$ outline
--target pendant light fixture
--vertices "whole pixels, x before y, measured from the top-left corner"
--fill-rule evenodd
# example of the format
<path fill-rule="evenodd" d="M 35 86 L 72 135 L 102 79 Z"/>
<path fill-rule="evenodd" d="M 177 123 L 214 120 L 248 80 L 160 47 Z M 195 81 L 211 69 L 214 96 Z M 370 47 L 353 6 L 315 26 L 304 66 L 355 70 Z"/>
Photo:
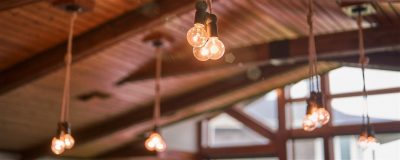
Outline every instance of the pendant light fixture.
<path fill-rule="evenodd" d="M 187 39 L 189 44 L 193 46 L 193 53 L 196 59 L 200 61 L 206 61 L 210 59 L 214 60 L 218 60 L 224 55 L 225 49 L 223 42 L 219 40 L 218 35 L 217 16 L 212 13 L 212 0 L 208 0 L 208 4 L 209 12 L 210 13 L 206 12 L 207 8 L 207 3 L 203 0 L 199 0 L 201 1 L 197 1 L 196 5 L 195 22 L 194 27 L 189 30 L 187 34 Z"/>
<path fill-rule="evenodd" d="M 310 96 L 307 100 L 307 107 L 306 114 L 303 120 L 303 129 L 306 131 L 312 131 L 320 125 L 324 125 L 329 122 L 330 118 L 330 113 L 325 109 L 324 104 L 323 95 L 320 88 L 320 83 L 319 77 L 317 73 L 317 60 L 315 43 L 315 39 L 313 31 L 313 0 L 308 0 L 308 13 L 307 17 L 309 28 L 309 72 L 310 76 L 309 81 Z"/>
<path fill-rule="evenodd" d="M 70 124 L 68 121 L 69 114 L 70 96 L 70 85 L 71 73 L 72 51 L 72 45 L 74 26 L 77 15 L 76 11 L 75 13 L 74 11 L 71 18 L 69 32 L 67 50 L 65 57 L 65 63 L 66 65 L 65 78 L 63 96 L 62 100 L 61 111 L 60 122 L 58 123 L 58 127 L 56 136 L 52 138 L 51 148 L 52 152 L 58 155 L 63 153 L 66 149 L 70 149 L 74 146 L 75 142 L 74 138 L 72 137 Z"/>
<path fill-rule="evenodd" d="M 162 56 L 161 51 L 162 43 L 160 38 L 157 38 L 153 40 L 153 46 L 155 47 L 156 51 L 156 67 L 155 88 L 155 99 L 153 116 L 154 120 L 154 127 L 148 138 L 146 139 L 145 144 L 145 148 L 150 151 L 162 152 L 165 151 L 167 146 L 160 133 L 159 132 L 159 128 L 160 108 L 161 97 L 160 90 L 160 84 L 162 65 Z"/>
<path fill-rule="evenodd" d="M 362 148 L 364 149 L 376 146 L 378 142 L 375 136 L 374 130 L 370 123 L 370 119 L 368 111 L 367 96 L 366 88 L 365 75 L 365 67 L 368 63 L 368 57 L 365 56 L 364 43 L 364 38 L 362 24 L 363 19 L 362 14 L 367 11 L 367 8 L 366 8 L 362 6 L 357 6 L 353 8 L 353 13 L 354 11 L 357 15 L 357 22 L 359 38 L 359 63 L 361 67 L 362 76 L 363 84 L 363 97 L 364 111 L 362 117 L 362 121 L 361 132 L 358 139 L 358 145 Z"/>

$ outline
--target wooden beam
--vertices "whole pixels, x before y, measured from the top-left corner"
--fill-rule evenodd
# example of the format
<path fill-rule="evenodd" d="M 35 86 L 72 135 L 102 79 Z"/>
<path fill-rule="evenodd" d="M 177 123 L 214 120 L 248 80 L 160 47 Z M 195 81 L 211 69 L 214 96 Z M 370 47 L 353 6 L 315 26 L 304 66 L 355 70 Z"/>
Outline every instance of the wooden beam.
<path fill-rule="evenodd" d="M 288 136 L 286 126 L 286 113 L 285 94 L 285 90 L 282 86 L 282 88 L 277 89 L 278 111 L 278 130 L 276 142 L 278 147 L 277 154 L 280 160 L 287 160 L 287 150 L 286 143 L 287 145 Z"/>
<path fill-rule="evenodd" d="M 34 3 L 37 3 L 45 0 L 1 0 L 0 3 L 0 11 L 2 11 L 15 8 L 22 7 L 22 6 Z"/>
<path fill-rule="evenodd" d="M 193 8 L 194 0 L 182 0 L 178 1 L 174 0 L 156 0 L 139 8 L 129 12 L 89 31 L 74 38 L 74 51 L 73 62 L 77 62 L 90 56 L 100 52 L 100 51 L 117 43 L 152 26 L 162 23 L 167 16 L 182 13 Z M 0 95 L 19 87 L 57 70 L 64 66 L 64 55 L 66 51 L 66 42 L 36 55 L 14 66 L 5 70 L 0 73 Z M 143 14 L 143 10 L 147 7 L 153 4 L 159 7 L 157 16 L 147 16 Z"/>
<path fill-rule="evenodd" d="M 194 103 L 198 103 L 214 97 L 250 84 L 255 83 L 255 81 L 249 80 L 246 73 L 243 73 L 238 76 L 234 77 L 230 77 L 230 81 L 222 80 L 215 83 L 196 90 L 189 94 L 183 96 L 175 97 L 166 100 L 161 103 L 161 115 L 168 115 L 173 114 L 179 110 L 189 106 Z M 136 109 L 114 118 L 88 127 L 81 130 L 75 132 L 74 136 L 76 140 L 79 144 L 83 144 L 102 137 L 106 136 L 135 124 L 146 121 L 151 120 L 153 109 L 153 104 L 148 105 L 140 107 Z M 39 145 L 31 147 L 24 152 L 24 156 L 28 159 L 33 159 L 50 153 L 48 145 L 51 142 L 47 141 Z M 277 74 L 286 70 L 290 69 L 290 67 L 273 67 L 269 68 L 264 66 L 263 71 L 263 76 L 268 75 Z"/>
<path fill-rule="evenodd" d="M 262 73 L 259 81 L 256 81 L 248 79 L 247 75 L 243 74 L 233 77 L 228 80 L 222 80 L 213 85 L 204 87 L 204 91 L 200 90 L 187 94 L 183 97 L 177 98 L 178 102 L 176 105 L 181 107 L 175 111 L 174 107 L 162 105 L 162 106 L 170 109 L 169 114 L 163 114 L 162 120 L 163 124 L 171 123 L 190 117 L 197 116 L 201 114 L 213 112 L 213 113 L 231 106 L 241 101 L 264 94 L 269 91 L 293 82 L 301 80 L 308 76 L 308 69 L 306 65 L 298 68 L 294 68 L 289 71 L 284 71 L 277 68 L 287 68 L 282 66 L 283 67 L 269 67 L 261 68 Z M 320 73 L 336 68 L 336 65 L 329 64 L 319 65 Z M 131 119 L 136 116 L 143 114 L 142 112 L 137 112 L 126 116 Z M 142 123 L 131 121 L 131 125 L 125 127 L 132 127 L 130 126 L 140 127 Z M 151 115 L 147 115 L 146 121 L 151 124 Z M 104 123 L 100 126 L 104 130 L 109 129 L 103 127 L 108 125 Z M 269 74 L 264 70 L 275 70 Z M 186 107 L 185 101 L 190 101 L 194 104 L 189 103 Z M 110 136 L 111 131 L 107 131 Z M 197 100 L 195 96 L 201 96 L 197 98 Z M 184 102 L 184 103 L 179 103 L 179 101 Z M 166 111 L 163 108 L 162 111 Z M 239 81 L 238 79 L 243 79 Z"/>
<path fill-rule="evenodd" d="M 234 118 L 241 122 L 248 127 L 259 134 L 267 138 L 272 141 L 275 139 L 275 134 L 271 129 L 264 125 L 258 122 L 253 118 L 247 115 L 242 111 L 233 107 L 234 108 L 229 109 L 226 111 L 225 112 Z"/>
<path fill-rule="evenodd" d="M 269 144 L 267 145 L 256 145 L 252 146 L 234 147 L 205 148 L 203 149 L 201 154 L 207 156 L 207 158 L 232 158 L 247 157 L 245 158 L 255 157 L 276 156 L 277 149 L 275 145 L 273 144 Z"/>
<path fill-rule="evenodd" d="M 302 37 L 302 38 L 291 40 L 285 40 L 228 50 L 225 54 L 236 58 L 232 63 L 227 62 L 222 58 L 216 61 L 212 61 L 200 62 L 189 55 L 180 59 L 175 59 L 172 61 L 163 61 L 163 77 L 174 76 L 185 74 L 194 73 L 217 68 L 229 67 L 233 65 L 260 64 L 289 64 L 295 61 L 306 61 L 308 54 L 308 37 Z M 317 51 L 320 60 L 330 60 L 328 59 L 346 60 L 346 57 L 354 57 L 357 61 L 358 49 L 358 31 L 348 31 L 345 32 L 323 35 L 316 36 Z M 395 28 L 373 28 L 365 30 L 365 46 L 367 54 L 378 53 L 387 54 L 391 52 L 395 52 L 398 53 L 400 47 L 398 43 L 400 40 L 400 31 Z M 119 84 L 140 80 L 150 79 L 154 77 L 154 62 L 150 61 L 149 63 L 143 66 L 140 70 L 133 73 L 121 80 Z M 386 60 L 392 59 L 393 63 L 382 63 L 385 61 L 381 61 L 376 65 L 392 65 L 399 66 L 398 62 L 399 54 L 392 54 L 398 59 L 388 57 Z"/>
<path fill-rule="evenodd" d="M 346 135 L 358 135 L 360 132 L 361 128 L 361 124 L 356 125 L 336 126 L 328 127 L 330 126 L 325 126 L 321 128 L 317 129 L 312 132 L 307 132 L 302 129 L 295 129 L 291 131 L 289 131 L 291 139 L 292 138 L 306 138 L 323 137 L 327 136 Z M 397 121 L 395 122 L 394 122 L 372 123 L 373 126 L 376 133 L 395 133 L 400 132 L 400 122 Z"/>

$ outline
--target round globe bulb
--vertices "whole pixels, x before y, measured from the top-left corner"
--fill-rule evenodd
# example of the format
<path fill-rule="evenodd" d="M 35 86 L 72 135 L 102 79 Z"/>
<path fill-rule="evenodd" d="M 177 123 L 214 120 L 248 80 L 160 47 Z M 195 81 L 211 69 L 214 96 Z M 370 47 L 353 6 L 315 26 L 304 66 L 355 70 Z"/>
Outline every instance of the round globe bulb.
<path fill-rule="evenodd" d="M 220 41 L 218 37 L 210 37 L 205 45 L 205 46 L 208 50 L 210 56 L 209 57 L 210 59 L 215 60 L 219 59 L 223 56 L 225 51 L 225 47 L 223 43 Z"/>
<path fill-rule="evenodd" d="M 358 139 L 358 142 L 357 143 L 360 148 L 365 149 L 368 147 L 368 139 L 366 135 L 367 134 L 361 134 Z"/>
<path fill-rule="evenodd" d="M 204 46 L 207 40 L 207 32 L 204 25 L 199 23 L 196 23 L 187 33 L 187 40 L 190 45 L 194 47 L 200 47 Z"/>
<path fill-rule="evenodd" d="M 210 56 L 209 51 L 206 47 L 197 47 L 193 48 L 193 53 L 196 59 L 200 61 L 206 61 L 208 60 Z"/>
<path fill-rule="evenodd" d="M 367 140 L 368 146 L 368 148 L 376 148 L 379 144 L 377 140 L 374 136 L 368 136 Z"/>
<path fill-rule="evenodd" d="M 152 132 L 148 138 L 145 142 L 145 146 L 147 150 L 152 151 L 162 152 L 166 150 L 166 144 L 162 138 L 161 135 L 156 132 Z"/>
<path fill-rule="evenodd" d="M 64 152 L 65 150 L 65 146 L 64 141 L 61 141 L 63 140 L 56 138 L 58 137 L 54 137 L 52 140 L 51 148 L 52 152 L 58 155 Z"/>
<path fill-rule="evenodd" d="M 74 145 L 75 141 L 71 134 L 63 134 L 61 137 L 61 138 L 63 141 L 65 145 L 65 149 L 71 149 Z"/>
<path fill-rule="evenodd" d="M 303 129 L 306 131 L 314 131 L 312 130 L 316 129 L 318 123 L 317 119 L 317 115 L 313 113 L 314 114 L 308 114 L 304 117 L 303 122 Z"/>
<path fill-rule="evenodd" d="M 318 108 L 316 112 L 317 114 L 318 123 L 322 125 L 324 125 L 328 123 L 330 119 L 330 115 L 328 111 L 324 108 Z"/>

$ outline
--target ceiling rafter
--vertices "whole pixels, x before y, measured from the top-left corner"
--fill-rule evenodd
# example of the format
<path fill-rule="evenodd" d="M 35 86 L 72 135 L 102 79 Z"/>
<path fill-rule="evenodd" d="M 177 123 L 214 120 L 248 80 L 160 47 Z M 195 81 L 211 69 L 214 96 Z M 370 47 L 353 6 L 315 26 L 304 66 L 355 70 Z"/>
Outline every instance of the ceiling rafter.
<path fill-rule="evenodd" d="M 258 122 L 253 118 L 252 118 L 245 113 L 241 110 L 238 109 L 234 107 L 228 110 L 225 112 L 237 120 L 241 122 L 251 129 L 264 137 L 268 138 L 270 141 L 274 141 L 275 137 L 275 133 L 268 127 Z"/>
<path fill-rule="evenodd" d="M 154 4 L 159 7 L 157 16 L 147 16 L 142 12 L 149 7 L 145 3 L 145 5 L 116 18 L 74 38 L 74 50 L 73 63 L 84 59 L 90 56 L 98 53 L 102 50 L 111 46 L 150 27 L 164 22 L 166 17 L 176 14 L 184 13 L 193 8 L 194 0 L 182 0 L 178 1 L 172 0 L 157 0 L 148 5 L 154 6 Z M 0 95 L 47 75 L 63 67 L 64 63 L 64 57 L 66 50 L 66 41 L 64 43 L 49 49 L 32 57 L 5 70 L 0 73 Z"/>
<path fill-rule="evenodd" d="M 174 103 L 180 108 L 176 108 L 165 103 L 160 106 L 170 109 L 168 111 L 175 114 L 167 113 L 166 109 L 162 109 L 164 115 L 162 119 L 168 119 L 175 116 L 181 117 L 177 119 L 171 118 L 174 120 L 167 122 L 172 123 L 184 119 L 206 113 L 222 110 L 248 98 L 259 96 L 278 87 L 306 78 L 308 75 L 308 70 L 306 65 L 294 65 L 290 66 L 273 67 L 269 66 L 261 67 L 262 73 L 260 79 L 255 81 L 248 78 L 246 73 L 231 77 L 228 82 L 226 79 L 192 92 L 181 97 L 178 97 L 170 102 L 178 101 Z M 324 73 L 330 70 L 338 67 L 337 63 L 331 63 L 325 64 L 320 65 L 320 73 Z M 130 122 L 126 122 L 126 125 L 134 126 L 139 122 L 132 121 Z M 147 115 L 146 121 L 151 121 L 151 115 Z M 145 113 L 142 111 L 137 111 L 136 115 Z M 132 120 L 134 114 L 133 113 L 129 116 Z M 112 153 L 104 153 L 107 155 Z M 111 135 L 111 132 L 107 133 Z M 149 105 L 148 109 L 151 108 Z"/>
<path fill-rule="evenodd" d="M 237 65 L 245 65 L 249 63 L 258 63 L 262 64 L 279 63 L 289 63 L 293 60 L 307 61 L 308 51 L 307 45 L 308 41 L 307 36 L 292 40 L 286 40 L 278 41 L 234 49 L 226 52 L 226 56 L 235 56 L 235 61 L 231 63 L 225 62 L 223 59 L 216 61 L 197 62 L 191 55 L 181 59 L 175 59 L 172 61 L 167 61 L 163 62 L 163 77 L 185 75 L 209 70 L 218 68 L 222 68 Z M 345 32 L 316 36 L 317 53 L 321 60 L 327 59 L 342 60 L 345 62 L 347 57 L 356 56 L 358 55 L 358 31 L 349 31 Z M 365 46 L 367 54 L 374 53 L 388 54 L 389 53 L 398 52 L 400 45 L 396 42 L 400 42 L 400 30 L 393 28 L 373 28 L 365 30 Z M 154 77 L 154 68 L 153 61 L 151 61 L 139 70 L 131 74 L 120 81 L 120 84 L 128 82 L 132 82 L 140 80 L 151 79 Z M 393 62 L 387 65 L 395 65 Z M 383 65 L 381 62 L 376 65 Z M 391 66 L 385 66 L 389 68 Z"/>

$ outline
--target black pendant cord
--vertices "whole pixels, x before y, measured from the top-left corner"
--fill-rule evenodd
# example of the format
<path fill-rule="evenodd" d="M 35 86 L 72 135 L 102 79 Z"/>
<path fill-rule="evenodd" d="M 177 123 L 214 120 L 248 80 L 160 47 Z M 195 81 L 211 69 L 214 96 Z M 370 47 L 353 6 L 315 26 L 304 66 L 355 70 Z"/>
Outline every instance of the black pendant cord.
<path fill-rule="evenodd" d="M 309 48 L 308 46 L 309 55 L 308 59 L 309 63 L 309 76 L 310 74 L 309 83 L 309 87 L 311 92 L 313 91 L 320 92 L 318 75 L 317 74 L 317 61 L 316 50 L 315 39 L 313 23 L 313 0 L 309 0 L 308 3 L 308 9 L 307 20 L 309 27 Z"/>
<path fill-rule="evenodd" d="M 209 10 L 210 14 L 213 14 L 212 7 L 212 0 L 207 0 Z"/>
<path fill-rule="evenodd" d="M 73 35 L 74 31 L 74 27 L 77 16 L 77 14 L 78 13 L 74 12 L 71 17 L 70 24 L 68 39 L 67 50 L 65 57 L 65 63 L 66 67 L 65 74 L 64 88 L 62 102 L 61 111 L 60 122 L 68 122 L 69 116 L 70 96 L 70 86 L 71 74 L 72 54 Z"/>
<path fill-rule="evenodd" d="M 359 38 L 359 52 L 360 56 L 359 59 L 359 63 L 361 67 L 362 74 L 363 88 L 363 99 L 365 104 L 364 108 L 365 107 L 362 119 L 364 125 L 365 123 L 368 127 L 370 124 L 370 120 L 368 110 L 367 97 L 365 71 L 365 66 L 368 62 L 368 58 L 365 55 L 364 42 L 364 38 L 362 24 L 363 18 L 361 14 L 362 13 L 360 13 L 357 18 L 357 22 Z"/>
<path fill-rule="evenodd" d="M 157 129 L 159 125 L 160 114 L 161 110 L 160 108 L 161 98 L 161 86 L 160 82 L 161 76 L 162 62 L 161 45 L 162 45 L 160 41 L 156 40 L 154 43 L 154 45 L 156 48 L 156 67 L 155 91 L 155 95 L 154 114 L 154 123 L 155 129 Z"/>

